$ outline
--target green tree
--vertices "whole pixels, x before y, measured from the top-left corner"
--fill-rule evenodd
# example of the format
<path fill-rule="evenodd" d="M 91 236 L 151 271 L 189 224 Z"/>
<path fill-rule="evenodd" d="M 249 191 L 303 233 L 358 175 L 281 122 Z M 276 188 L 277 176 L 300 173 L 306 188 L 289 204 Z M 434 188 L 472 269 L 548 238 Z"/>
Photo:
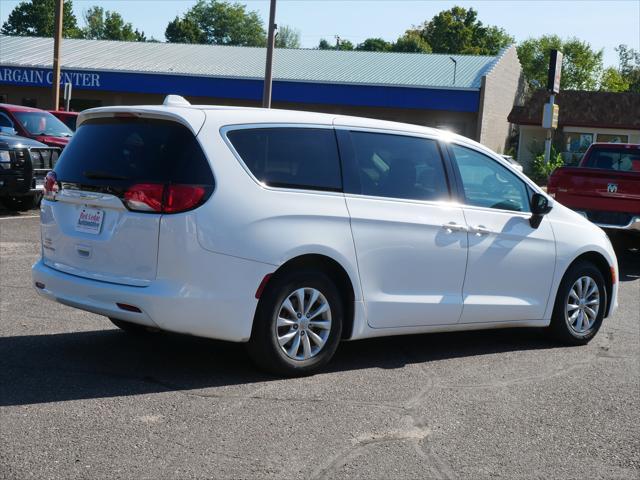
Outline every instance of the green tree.
<path fill-rule="evenodd" d="M 453 8 L 440 12 L 429 21 L 424 22 L 421 26 L 416 29 L 435 53 L 489 55 L 496 55 L 500 50 L 516 41 L 501 28 L 494 26 L 486 26 L 477 19 L 477 11 L 472 8 L 466 9 L 455 5 Z"/>
<path fill-rule="evenodd" d="M 199 0 L 193 7 L 184 14 L 182 18 L 177 18 L 169 23 L 165 32 L 166 41 L 182 43 L 198 43 L 251 46 L 266 46 L 266 36 L 262 20 L 256 11 L 248 11 L 244 5 L 221 0 Z"/>
<path fill-rule="evenodd" d="M 626 78 L 622 75 L 620 71 L 614 67 L 607 67 L 603 72 L 601 81 L 600 86 L 600 91 L 617 92 L 625 92 L 629 90 L 630 85 Z"/>
<path fill-rule="evenodd" d="M 317 48 L 321 50 L 331 50 L 335 48 L 325 39 L 321 39 L 319 42 L 318 46 Z"/>
<path fill-rule="evenodd" d="M 89 39 L 117 40 L 126 41 L 146 41 L 144 33 L 132 28 L 131 23 L 125 22 L 120 14 L 116 12 L 107 11 L 105 12 L 103 8 L 98 6 L 90 7 L 84 14 L 86 26 L 83 30 L 83 37 Z"/>
<path fill-rule="evenodd" d="M 355 49 L 354 45 L 351 41 L 343 39 L 341 39 L 337 42 L 336 49 L 339 50 L 350 51 Z"/>
<path fill-rule="evenodd" d="M 389 51 L 391 48 L 391 44 L 388 42 L 381 38 L 367 38 L 361 43 L 357 45 L 356 50 L 365 51 Z"/>
<path fill-rule="evenodd" d="M 407 30 L 405 34 L 398 38 L 396 42 L 391 45 L 391 50 L 395 52 L 416 53 L 430 53 L 432 49 L 428 42 L 422 37 L 419 31 L 415 30 Z"/>
<path fill-rule="evenodd" d="M 354 44 L 351 41 L 337 37 L 336 41 L 336 45 L 332 45 L 325 39 L 321 39 L 319 43 L 317 48 L 321 50 L 343 50 L 345 51 L 354 50 L 355 48 Z"/>
<path fill-rule="evenodd" d="M 534 38 L 526 40 L 517 47 L 518 56 L 523 69 L 525 80 L 530 88 L 534 89 L 545 88 L 547 81 L 550 51 L 555 48 L 563 53 L 561 84 L 561 89 L 576 90 L 594 90 L 599 87 L 602 71 L 603 50 L 593 50 L 589 44 L 574 37 L 564 40 L 556 35 L 545 35 L 539 38 Z"/>
<path fill-rule="evenodd" d="M 276 48 L 288 48 L 293 49 L 300 48 L 301 43 L 300 40 L 300 31 L 290 26 L 285 25 L 281 27 L 278 27 L 277 34 L 275 41 Z"/>
<path fill-rule="evenodd" d="M 5 35 L 28 36 L 50 37 L 54 36 L 55 0 L 34 0 L 30 1 L 24 1 L 19 4 L 12 10 L 7 19 L 3 24 L 0 32 Z M 63 6 L 63 36 L 67 38 L 77 38 L 83 36 L 77 24 L 77 20 L 73 12 L 72 0 L 66 0 Z"/>
<path fill-rule="evenodd" d="M 628 91 L 636 93 L 640 93 L 640 52 L 628 47 L 627 45 L 621 44 L 615 49 L 619 56 L 619 71 L 622 76 L 629 85 Z"/>
<path fill-rule="evenodd" d="M 174 20 L 170 21 L 165 31 L 166 40 L 171 43 L 191 43 L 195 44 L 206 43 L 204 35 L 197 23 L 188 18 L 180 18 L 176 16 Z"/>

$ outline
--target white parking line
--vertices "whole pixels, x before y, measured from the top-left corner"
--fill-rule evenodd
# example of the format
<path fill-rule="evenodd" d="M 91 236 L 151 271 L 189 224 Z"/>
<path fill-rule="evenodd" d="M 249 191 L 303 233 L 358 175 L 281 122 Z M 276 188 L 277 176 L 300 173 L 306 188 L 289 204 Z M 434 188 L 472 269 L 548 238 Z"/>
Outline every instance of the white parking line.
<path fill-rule="evenodd" d="M 34 218 L 39 218 L 39 215 L 29 215 L 25 216 L 19 215 L 21 216 L 5 217 L 0 217 L 0 221 L 5 220 L 23 219 Z"/>

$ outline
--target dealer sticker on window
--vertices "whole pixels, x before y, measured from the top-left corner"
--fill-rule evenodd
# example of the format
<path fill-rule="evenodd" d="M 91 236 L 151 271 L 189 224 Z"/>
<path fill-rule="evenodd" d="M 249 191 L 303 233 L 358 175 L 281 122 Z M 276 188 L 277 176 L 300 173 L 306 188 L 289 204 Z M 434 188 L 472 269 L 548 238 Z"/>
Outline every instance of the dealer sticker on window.
<path fill-rule="evenodd" d="M 96 234 L 100 233 L 102 223 L 104 216 L 104 211 L 102 210 L 85 207 L 82 207 L 79 213 L 78 219 L 75 230 L 87 233 Z"/>

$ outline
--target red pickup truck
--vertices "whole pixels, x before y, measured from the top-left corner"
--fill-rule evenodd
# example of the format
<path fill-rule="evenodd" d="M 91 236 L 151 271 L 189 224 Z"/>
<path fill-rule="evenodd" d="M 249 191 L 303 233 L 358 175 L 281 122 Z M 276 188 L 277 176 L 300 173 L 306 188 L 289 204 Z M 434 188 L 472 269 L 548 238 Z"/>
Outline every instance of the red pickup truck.
<path fill-rule="evenodd" d="M 574 167 L 562 167 L 554 171 L 549 180 L 547 190 L 559 202 L 583 215 L 601 228 L 634 233 L 633 241 L 640 245 L 640 144 L 626 144 L 594 143 L 589 147 L 578 166 Z"/>

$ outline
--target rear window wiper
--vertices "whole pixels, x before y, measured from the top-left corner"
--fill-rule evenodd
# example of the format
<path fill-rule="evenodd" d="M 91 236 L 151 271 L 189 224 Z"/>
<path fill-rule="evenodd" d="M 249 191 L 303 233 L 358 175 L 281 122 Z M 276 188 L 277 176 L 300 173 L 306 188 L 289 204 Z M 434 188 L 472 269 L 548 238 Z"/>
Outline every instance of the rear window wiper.
<path fill-rule="evenodd" d="M 82 173 L 86 178 L 90 179 L 109 180 L 129 180 L 129 177 L 113 174 L 107 172 L 99 171 L 86 171 Z"/>

